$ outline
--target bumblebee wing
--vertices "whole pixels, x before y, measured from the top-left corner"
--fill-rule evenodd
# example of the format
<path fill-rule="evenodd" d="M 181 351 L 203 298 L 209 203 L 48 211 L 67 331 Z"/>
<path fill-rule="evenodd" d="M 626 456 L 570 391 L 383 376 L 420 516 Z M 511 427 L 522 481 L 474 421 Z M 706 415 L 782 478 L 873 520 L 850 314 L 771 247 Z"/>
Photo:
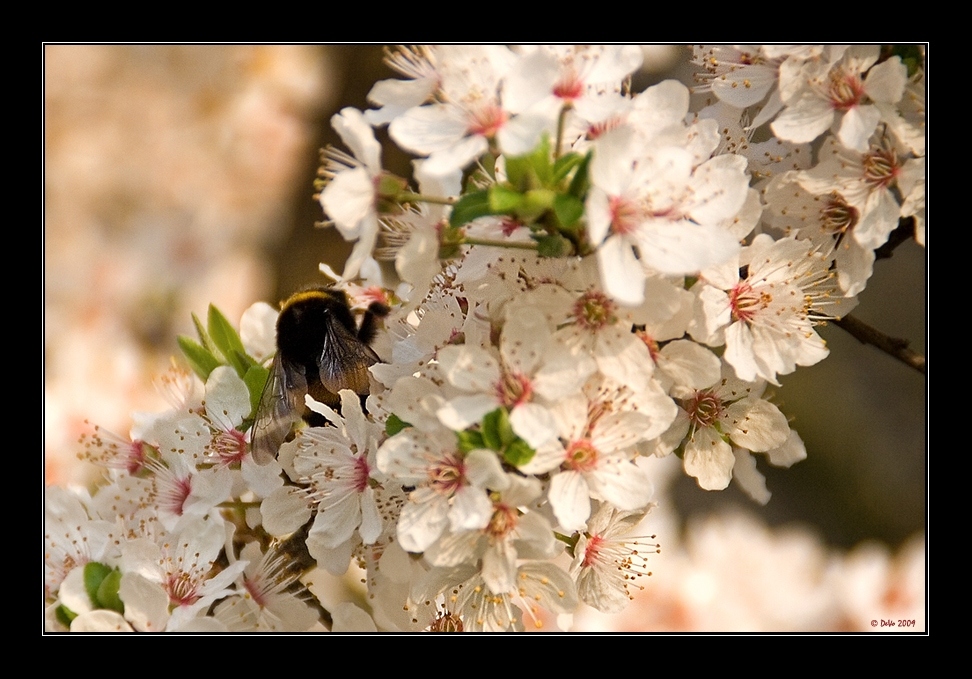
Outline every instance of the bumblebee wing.
<path fill-rule="evenodd" d="M 328 326 L 322 354 L 319 361 L 320 380 L 327 390 L 336 395 L 342 389 L 349 389 L 360 395 L 369 394 L 369 381 L 368 368 L 376 363 L 380 362 L 378 355 L 366 344 L 339 323 L 331 322 Z"/>
<path fill-rule="evenodd" d="M 254 460 L 260 465 L 266 465 L 276 458 L 278 452 L 293 426 L 299 419 L 304 406 L 303 399 L 307 391 L 306 379 L 300 370 L 288 363 L 278 355 L 274 360 L 272 368 L 260 400 L 253 426 L 251 440 L 251 450 Z"/>

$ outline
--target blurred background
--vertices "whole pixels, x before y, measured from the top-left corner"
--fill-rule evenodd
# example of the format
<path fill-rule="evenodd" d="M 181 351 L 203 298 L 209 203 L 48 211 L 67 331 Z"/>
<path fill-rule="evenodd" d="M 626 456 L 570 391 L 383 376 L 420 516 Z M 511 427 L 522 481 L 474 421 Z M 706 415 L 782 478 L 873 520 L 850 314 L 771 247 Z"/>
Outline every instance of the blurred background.
<path fill-rule="evenodd" d="M 124 435 L 133 411 L 163 409 L 166 404 L 152 384 L 178 354 L 176 335 L 193 334 L 190 313 L 203 317 L 212 302 L 234 321 L 255 300 L 275 303 L 306 282 L 323 282 L 317 265 L 324 260 L 339 270 L 350 249 L 334 231 L 313 226 L 324 217 L 312 194 L 320 147 L 341 144 L 327 122 L 342 107 L 367 108 L 366 94 L 376 80 L 397 76 L 384 64 L 381 46 L 120 46 L 47 45 L 44 50 L 45 203 L 44 252 L 44 483 L 90 485 L 99 473 L 76 460 L 77 440 L 86 419 Z M 620 618 L 578 614 L 574 629 L 767 630 L 867 629 L 879 605 L 924 612 L 927 477 L 926 378 L 831 325 L 821 330 L 832 351 L 829 359 L 784 378 L 775 399 L 807 444 L 808 459 L 784 471 L 760 464 L 774 497 L 762 508 L 734 488 L 708 494 L 666 460 L 659 461 L 659 508 L 648 525 L 664 547 L 637 602 Z M 879 263 L 854 315 L 891 335 L 908 339 L 919 353 L 926 352 L 926 252 L 910 241 Z M 633 78 L 636 91 L 672 76 L 692 85 L 686 47 L 646 46 L 645 68 Z M 410 159 L 386 144 L 384 166 L 407 177 Z M 783 578 L 779 590 L 807 605 L 762 601 L 778 588 L 766 584 L 773 575 Z M 835 582 L 865 582 L 867 595 L 845 593 Z M 805 583 L 828 583 L 826 597 Z M 858 596 L 861 611 L 848 606 Z"/>

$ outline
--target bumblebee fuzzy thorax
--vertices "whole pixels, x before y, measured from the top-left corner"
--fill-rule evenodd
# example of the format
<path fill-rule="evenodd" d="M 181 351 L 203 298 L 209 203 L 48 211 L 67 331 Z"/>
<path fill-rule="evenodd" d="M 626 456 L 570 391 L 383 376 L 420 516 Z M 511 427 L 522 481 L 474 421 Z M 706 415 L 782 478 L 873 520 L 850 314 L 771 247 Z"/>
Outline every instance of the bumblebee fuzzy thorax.
<path fill-rule="evenodd" d="M 346 295 L 343 291 L 322 288 L 298 292 L 284 303 L 277 322 L 277 343 L 279 353 L 290 362 L 300 365 L 306 370 L 316 370 L 332 327 L 336 322 L 353 336 L 357 331 L 355 321 Z"/>

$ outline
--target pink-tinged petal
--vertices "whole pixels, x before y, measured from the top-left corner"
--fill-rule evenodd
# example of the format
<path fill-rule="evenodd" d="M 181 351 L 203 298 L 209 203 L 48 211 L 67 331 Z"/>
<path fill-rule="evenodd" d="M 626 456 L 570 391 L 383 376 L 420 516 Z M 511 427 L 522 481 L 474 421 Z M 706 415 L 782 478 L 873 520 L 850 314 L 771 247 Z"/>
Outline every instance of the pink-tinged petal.
<path fill-rule="evenodd" d="M 735 464 L 733 470 L 733 476 L 738 486 L 758 504 L 766 505 L 772 494 L 767 490 L 765 477 L 757 469 L 756 460 L 748 451 L 736 448 L 733 452 L 735 457 Z"/>
<path fill-rule="evenodd" d="M 488 588 L 495 594 L 503 594 L 516 588 L 516 567 L 517 553 L 509 540 L 498 540 L 491 545 L 483 555 L 482 576 Z"/>
<path fill-rule="evenodd" d="M 375 212 L 375 187 L 371 176 L 365 168 L 359 167 L 339 172 L 326 186 L 321 195 L 320 202 L 325 212 L 333 221 L 345 240 L 351 240 L 360 236 L 362 230 L 361 223 L 367 215 Z"/>
<path fill-rule="evenodd" d="M 128 623 L 123 616 L 114 611 L 100 609 L 80 614 L 71 623 L 70 632 L 95 633 L 128 632 L 136 631 Z"/>
<path fill-rule="evenodd" d="M 449 524 L 452 531 L 460 531 L 481 530 L 487 526 L 492 515 L 493 509 L 492 503 L 484 490 L 473 486 L 465 486 L 457 491 L 454 496 L 452 506 L 448 513 Z"/>
<path fill-rule="evenodd" d="M 890 234 L 897 226 L 900 213 L 900 207 L 889 190 L 873 191 L 868 197 L 868 204 L 865 208 L 861 221 L 853 230 L 854 237 L 861 246 L 873 250 L 887 242 Z"/>
<path fill-rule="evenodd" d="M 744 108 L 759 103 L 776 83 L 777 77 L 776 69 L 765 66 L 755 65 L 750 65 L 744 68 L 729 72 L 712 82 L 712 91 L 721 100 L 737 108 Z"/>
<path fill-rule="evenodd" d="M 738 241 L 728 232 L 718 227 L 701 225 L 686 221 L 671 222 L 655 220 L 642 226 L 637 235 L 642 261 L 653 269 L 664 274 L 679 275 L 693 274 L 705 269 L 725 262 L 737 254 L 740 248 Z"/>
<path fill-rule="evenodd" d="M 479 422 L 488 413 L 499 407 L 499 403 L 495 397 L 485 394 L 477 394 L 473 395 L 454 397 L 437 411 L 437 415 L 441 424 L 454 431 L 461 431 L 470 426 Z"/>
<path fill-rule="evenodd" d="M 392 122 L 389 127 L 389 134 L 396 143 L 405 150 L 424 155 L 452 147 L 467 135 L 467 123 L 447 107 L 440 105 L 430 105 L 412 109 Z"/>
<path fill-rule="evenodd" d="M 753 335 L 748 325 L 743 322 L 735 322 L 726 329 L 726 349 L 723 357 L 734 369 L 739 379 L 746 381 L 755 381 L 760 373 L 760 367 L 756 361 L 753 349 Z"/>
<path fill-rule="evenodd" d="M 723 490 L 728 486 L 732 478 L 732 472 L 735 461 L 730 445 L 723 441 L 714 430 L 707 428 L 696 432 L 695 437 L 685 446 L 684 463 L 684 468 L 687 474 L 697 479 L 700 487 L 706 490 Z"/>
<path fill-rule="evenodd" d="M 781 446 L 785 442 L 790 430 L 785 415 L 773 404 L 761 399 L 745 398 L 733 404 L 727 409 L 725 417 L 729 424 L 729 434 L 734 443 L 751 451 L 762 452 Z"/>
<path fill-rule="evenodd" d="M 498 361 L 490 354 L 484 350 L 477 347 L 464 346 L 446 346 L 439 350 L 437 357 L 442 371 L 451 384 L 459 389 L 469 392 L 484 392 L 492 389 L 500 377 L 500 370 Z"/>
<path fill-rule="evenodd" d="M 480 157 L 488 150 L 488 142 L 486 138 L 480 135 L 469 135 L 450 147 L 434 152 L 429 156 L 424 164 L 424 168 L 430 175 L 445 176 L 461 170 Z"/>
<path fill-rule="evenodd" d="M 597 253 L 602 282 L 606 292 L 619 303 L 631 306 L 640 305 L 644 300 L 644 287 L 646 276 L 639 260 L 635 257 L 631 246 L 625 239 L 618 236 L 611 236 L 599 247 Z"/>
<path fill-rule="evenodd" d="M 632 181 L 633 174 L 632 169 L 637 156 L 637 146 L 634 142 L 634 130 L 629 127 L 621 127 L 600 136 L 595 143 L 595 151 L 590 166 L 590 175 L 592 184 L 611 196 L 621 196 L 626 192 Z"/>
<path fill-rule="evenodd" d="M 721 378 L 721 362 L 717 356 L 703 346 L 688 340 L 674 340 L 663 347 L 658 358 L 658 367 L 674 380 L 675 384 L 698 390 L 713 386 Z"/>
<path fill-rule="evenodd" d="M 618 461 L 600 465 L 586 477 L 594 497 L 605 500 L 621 510 L 636 510 L 646 506 L 654 494 L 654 487 L 646 472 L 635 464 L 625 461 Z"/>
<path fill-rule="evenodd" d="M 827 101 L 813 94 L 804 94 L 781 113 L 770 126 L 777 137 L 795 143 L 811 142 L 830 128 L 834 118 L 834 111 Z"/>
<path fill-rule="evenodd" d="M 367 96 L 368 101 L 383 108 L 376 110 L 369 110 L 364 112 L 365 119 L 371 124 L 376 126 L 389 123 L 409 109 L 420 106 L 430 98 L 438 85 L 437 79 L 430 76 L 411 80 L 389 79 L 376 82 Z"/>
<path fill-rule="evenodd" d="M 591 188 L 585 204 L 585 210 L 588 226 L 588 239 L 595 246 L 601 243 L 608 235 L 613 218 L 608 194 L 602 189 L 595 186 Z"/>
<path fill-rule="evenodd" d="M 865 105 L 854 107 L 845 113 L 841 122 L 838 138 L 845 147 L 862 153 L 867 151 L 869 147 L 868 141 L 874 132 L 880 120 L 880 111 L 874 106 Z"/>
<path fill-rule="evenodd" d="M 360 111 L 351 107 L 346 107 L 331 118 L 332 127 L 337 131 L 345 145 L 351 150 L 355 158 L 362 162 L 373 174 L 381 171 L 381 147 L 375 138 L 372 128 Z"/>
<path fill-rule="evenodd" d="M 515 433 L 526 441 L 531 447 L 535 449 L 551 442 L 556 438 L 558 430 L 554 417 L 546 407 L 532 403 L 524 403 L 514 408 L 510 416 L 510 423 Z"/>
<path fill-rule="evenodd" d="M 297 530 L 312 517 L 312 511 L 308 506 L 306 497 L 298 488 L 281 486 L 272 492 L 261 504 L 261 512 L 264 529 L 273 536 L 282 537 L 290 534 Z"/>
<path fill-rule="evenodd" d="M 418 553 L 422 552 L 430 546 L 442 533 L 449 521 L 449 505 L 443 497 L 440 501 L 418 502 L 409 502 L 403 508 L 398 522 L 397 533 L 401 547 L 409 552 Z"/>
<path fill-rule="evenodd" d="M 164 630 L 169 618 L 169 597 L 161 585 L 148 579 L 137 573 L 123 573 L 119 588 L 119 597 L 124 603 L 126 617 L 139 632 L 159 632 Z"/>
<path fill-rule="evenodd" d="M 789 467 L 798 462 L 806 459 L 807 455 L 805 445 L 798 433 L 794 430 L 790 430 L 789 434 L 786 440 L 780 447 L 767 451 L 767 455 L 772 465 L 780 467 Z"/>
<path fill-rule="evenodd" d="M 310 531 L 321 546 L 327 549 L 333 549 L 351 538 L 359 524 L 361 519 L 359 498 L 355 495 L 348 494 L 326 507 L 319 507 L 317 515 Z"/>
<path fill-rule="evenodd" d="M 383 527 L 382 519 L 376 503 L 374 491 L 372 488 L 367 488 L 361 495 L 360 501 L 361 515 L 361 520 L 359 531 L 362 541 L 365 545 L 369 545 L 373 544 L 381 534 Z"/>
<path fill-rule="evenodd" d="M 871 68 L 868 72 L 864 85 L 864 90 L 870 99 L 876 102 L 894 104 L 901 100 L 907 83 L 907 68 L 901 61 L 900 57 L 893 57 Z"/>
<path fill-rule="evenodd" d="M 564 471 L 553 476 L 548 491 L 548 498 L 556 518 L 562 528 L 569 531 L 582 530 L 590 514 L 590 499 L 588 485 L 583 476 L 579 472 L 571 471 Z"/>

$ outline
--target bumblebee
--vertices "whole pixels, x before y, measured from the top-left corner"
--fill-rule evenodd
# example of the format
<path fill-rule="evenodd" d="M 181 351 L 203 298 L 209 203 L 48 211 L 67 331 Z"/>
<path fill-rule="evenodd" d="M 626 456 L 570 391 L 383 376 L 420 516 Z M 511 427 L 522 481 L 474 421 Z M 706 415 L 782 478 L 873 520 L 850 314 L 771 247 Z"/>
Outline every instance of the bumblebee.
<path fill-rule="evenodd" d="M 251 439 L 251 451 L 256 462 L 262 466 L 273 460 L 295 424 L 304 416 L 313 425 L 312 413 L 305 414 L 304 395 L 308 394 L 335 409 L 339 403 L 338 391 L 349 388 L 363 398 L 369 394 L 368 368 L 381 360 L 369 345 L 378 330 L 378 319 L 390 313 L 388 307 L 376 302 L 370 305 L 358 327 L 346 292 L 323 286 L 312 286 L 299 291 L 283 303 L 276 324 L 277 352 L 255 416 Z"/>

